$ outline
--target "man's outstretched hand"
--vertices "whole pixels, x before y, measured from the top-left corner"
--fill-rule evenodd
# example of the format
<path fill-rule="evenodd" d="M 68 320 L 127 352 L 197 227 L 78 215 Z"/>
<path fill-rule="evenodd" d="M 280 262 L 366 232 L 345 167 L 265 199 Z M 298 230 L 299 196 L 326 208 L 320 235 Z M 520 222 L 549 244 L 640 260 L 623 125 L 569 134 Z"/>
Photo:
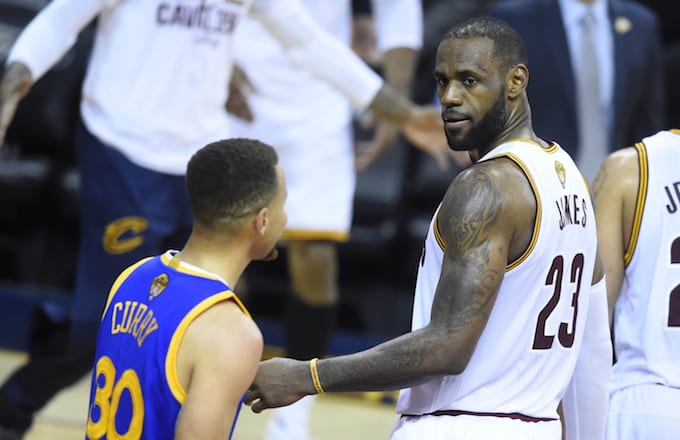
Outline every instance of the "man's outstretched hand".
<path fill-rule="evenodd" d="M 307 395 L 316 394 L 311 376 L 309 361 L 301 361 L 285 358 L 274 358 L 269 360 L 261 362 L 254 381 L 247 393 L 245 403 L 250 406 L 255 413 L 259 413 L 265 409 L 290 405 Z"/>
<path fill-rule="evenodd" d="M 415 146 L 433 157 L 442 171 L 448 169 L 451 160 L 455 158 L 454 152 L 448 146 L 444 131 L 444 127 L 443 122 L 439 108 L 432 106 L 420 106 L 412 108 L 412 116 L 409 120 L 403 127 L 403 131 L 408 140 Z"/>

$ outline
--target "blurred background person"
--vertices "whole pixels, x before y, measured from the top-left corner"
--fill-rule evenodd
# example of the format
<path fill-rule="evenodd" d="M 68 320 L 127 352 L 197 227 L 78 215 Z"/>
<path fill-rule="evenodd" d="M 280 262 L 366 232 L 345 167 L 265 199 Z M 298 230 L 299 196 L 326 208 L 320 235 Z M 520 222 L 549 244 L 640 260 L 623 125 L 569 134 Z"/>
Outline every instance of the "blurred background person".
<path fill-rule="evenodd" d="M 550 135 L 574 157 L 587 180 L 592 184 L 601 162 L 608 153 L 623 145 L 630 145 L 643 137 L 659 131 L 666 126 L 666 93 L 664 79 L 664 64 L 658 19 L 650 9 L 635 1 L 619 0 L 502 0 L 489 13 L 507 22 L 518 31 L 526 43 L 532 75 L 528 93 L 533 105 L 533 118 L 537 135 Z"/>
<path fill-rule="evenodd" d="M 633 145 L 610 154 L 601 167 L 594 188 L 600 253 L 605 267 L 611 320 L 613 327 L 615 358 L 610 385 L 610 404 L 606 438 L 611 440 L 638 439 L 670 440 L 677 438 L 680 431 L 680 413 L 676 410 L 680 398 L 680 174 L 677 166 L 680 155 L 680 130 L 663 130 Z"/>
<path fill-rule="evenodd" d="M 233 78 L 243 82 L 231 86 L 242 91 L 243 98 L 239 101 L 249 109 L 244 115 L 237 108 L 231 123 L 234 135 L 260 139 L 275 147 L 288 177 L 288 224 L 283 236 L 286 243 L 288 272 L 292 294 L 287 297 L 281 320 L 285 354 L 297 360 L 328 354 L 330 338 L 336 328 L 339 295 L 337 243 L 348 241 L 352 222 L 357 168 L 361 170 L 369 166 L 396 142 L 400 129 L 395 124 L 379 123 L 373 131 L 374 137 L 355 151 L 352 105 L 347 98 L 314 75 L 301 73 L 286 55 L 286 48 L 266 32 L 260 23 L 246 19 L 235 33 L 235 63 L 244 73 Z M 422 41 L 422 10 L 419 0 L 374 0 L 369 3 L 346 0 L 308 0 L 304 3 L 318 24 L 348 46 L 355 48 L 364 59 L 379 69 L 386 81 L 405 96 L 409 95 L 414 64 Z M 267 429 L 269 439 L 309 439 L 309 419 L 313 398 L 309 397 L 292 406 L 274 411 Z"/>

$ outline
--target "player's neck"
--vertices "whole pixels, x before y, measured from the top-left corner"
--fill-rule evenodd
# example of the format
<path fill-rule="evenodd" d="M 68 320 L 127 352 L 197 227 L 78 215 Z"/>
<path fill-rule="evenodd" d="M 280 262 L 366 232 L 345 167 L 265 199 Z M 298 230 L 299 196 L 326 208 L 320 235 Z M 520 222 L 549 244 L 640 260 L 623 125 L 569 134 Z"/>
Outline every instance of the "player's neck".
<path fill-rule="evenodd" d="M 185 246 L 175 257 L 181 261 L 190 264 L 217 275 L 224 279 L 230 287 L 234 287 L 250 261 L 247 249 L 236 241 L 231 241 L 227 242 L 214 238 L 207 240 L 199 236 L 192 235 L 187 242 Z"/>
<path fill-rule="evenodd" d="M 547 144 L 535 134 L 532 125 L 530 108 L 526 102 L 525 105 L 518 105 L 510 110 L 505 126 L 490 149 L 492 149 L 501 144 L 510 140 L 520 138 L 531 139 L 542 145 Z"/>

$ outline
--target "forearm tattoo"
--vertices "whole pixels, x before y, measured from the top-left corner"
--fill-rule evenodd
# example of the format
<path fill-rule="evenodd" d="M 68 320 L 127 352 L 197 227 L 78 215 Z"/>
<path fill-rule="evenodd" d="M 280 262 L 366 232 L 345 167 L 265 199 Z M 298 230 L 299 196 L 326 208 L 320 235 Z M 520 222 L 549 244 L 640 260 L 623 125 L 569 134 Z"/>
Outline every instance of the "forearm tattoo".
<path fill-rule="evenodd" d="M 485 172 L 483 166 L 454 183 L 444 198 L 438 217 L 440 231 L 447 247 L 444 265 L 431 318 L 437 325 L 414 331 L 361 353 L 342 357 L 321 364 L 320 375 L 323 385 L 333 391 L 371 390 L 394 389 L 416 385 L 435 375 L 443 374 L 466 363 L 485 323 L 504 273 L 506 257 L 489 239 L 494 228 L 498 228 L 503 206 L 501 192 L 489 174 Z"/>

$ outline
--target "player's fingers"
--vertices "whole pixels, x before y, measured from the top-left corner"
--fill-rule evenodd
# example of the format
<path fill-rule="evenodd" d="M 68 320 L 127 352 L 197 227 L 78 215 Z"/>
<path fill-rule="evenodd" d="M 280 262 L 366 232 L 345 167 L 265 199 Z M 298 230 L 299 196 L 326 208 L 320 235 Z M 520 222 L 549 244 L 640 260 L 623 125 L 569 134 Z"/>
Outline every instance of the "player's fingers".
<path fill-rule="evenodd" d="M 267 407 L 262 400 L 258 400 L 251 405 L 251 410 L 255 413 L 261 413 L 264 409 L 268 408 Z"/>
<path fill-rule="evenodd" d="M 253 388 L 249 389 L 244 400 L 245 405 L 250 405 L 256 400 L 260 398 L 260 394 L 258 390 L 256 389 L 251 389 Z"/>

